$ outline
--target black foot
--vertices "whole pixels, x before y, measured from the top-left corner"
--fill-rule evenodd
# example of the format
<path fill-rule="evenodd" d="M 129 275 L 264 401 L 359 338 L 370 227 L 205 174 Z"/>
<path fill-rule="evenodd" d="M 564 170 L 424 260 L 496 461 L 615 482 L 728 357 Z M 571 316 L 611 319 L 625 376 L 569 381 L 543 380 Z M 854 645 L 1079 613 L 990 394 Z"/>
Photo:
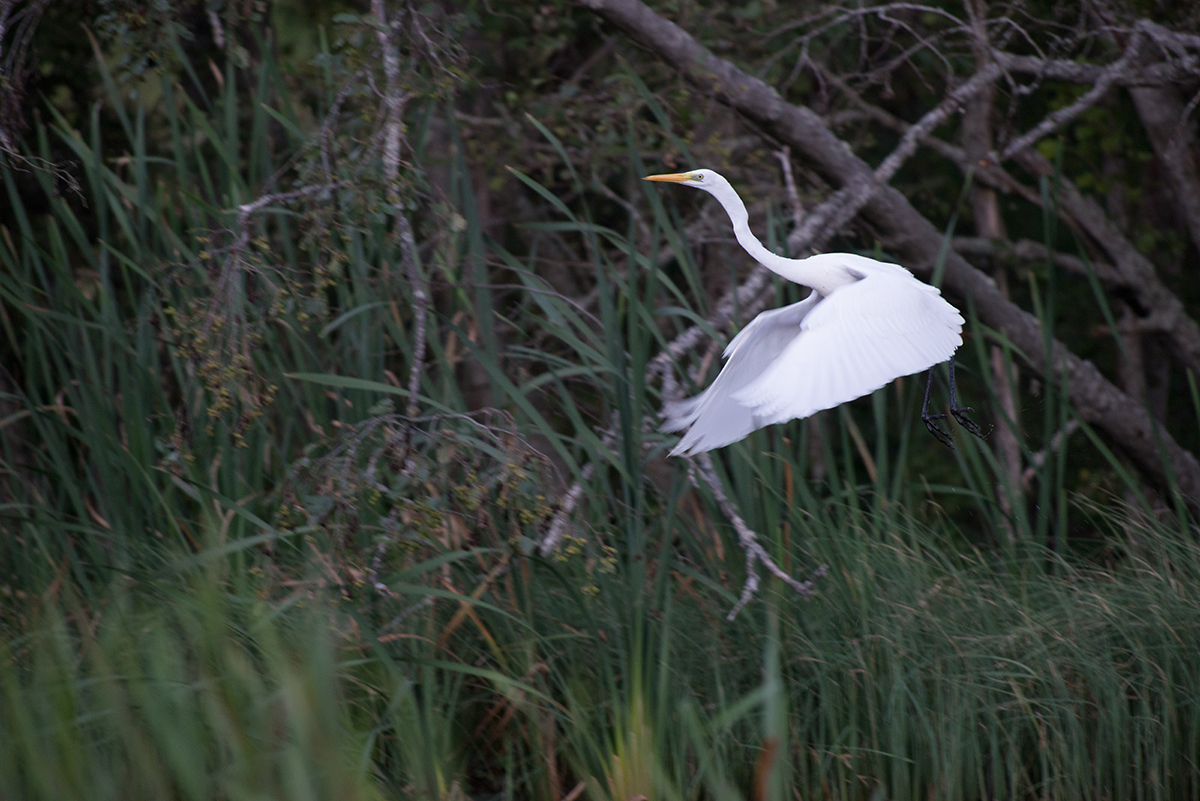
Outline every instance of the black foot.
<path fill-rule="evenodd" d="M 983 439 L 990 433 L 990 426 L 988 431 L 984 431 L 979 424 L 967 417 L 966 412 L 973 412 L 973 407 L 953 407 L 950 411 L 955 420 L 967 431 L 978 438 Z"/>
<path fill-rule="evenodd" d="M 929 433 L 935 437 L 938 441 L 947 447 L 953 449 L 953 445 L 952 436 L 933 421 L 948 417 L 944 414 L 931 415 L 923 413 L 922 419 Z"/>

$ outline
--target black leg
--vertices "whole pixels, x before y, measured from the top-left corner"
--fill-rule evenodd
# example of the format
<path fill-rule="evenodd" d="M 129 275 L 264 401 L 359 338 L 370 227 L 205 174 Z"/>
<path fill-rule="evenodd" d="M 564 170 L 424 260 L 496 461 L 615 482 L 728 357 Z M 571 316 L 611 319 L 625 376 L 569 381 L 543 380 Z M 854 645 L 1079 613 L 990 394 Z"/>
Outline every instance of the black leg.
<path fill-rule="evenodd" d="M 930 368 L 928 372 L 927 384 L 922 408 L 921 417 L 928 431 L 940 442 L 948 447 L 953 448 L 952 441 L 950 434 L 937 425 L 935 420 L 947 418 L 945 414 L 930 415 L 928 409 L 935 367 Z"/>
<path fill-rule="evenodd" d="M 949 361 L 949 372 L 950 400 L 951 406 L 950 411 L 955 420 L 970 433 L 980 438 L 985 438 L 985 433 L 979 425 L 967 416 L 965 412 L 974 412 L 973 407 L 958 407 L 955 383 L 955 365 L 953 357 Z"/>
<path fill-rule="evenodd" d="M 957 422 L 970 433 L 983 439 L 986 434 L 979 425 L 968 417 L 966 413 L 975 411 L 970 407 L 959 407 L 957 402 L 954 359 L 950 358 L 949 366 L 950 413 Z M 946 419 L 947 415 L 943 414 L 929 414 L 929 403 L 935 367 L 929 370 L 924 400 L 922 410 L 922 419 L 928 431 L 940 442 L 948 447 L 953 448 L 951 435 L 934 421 Z"/>

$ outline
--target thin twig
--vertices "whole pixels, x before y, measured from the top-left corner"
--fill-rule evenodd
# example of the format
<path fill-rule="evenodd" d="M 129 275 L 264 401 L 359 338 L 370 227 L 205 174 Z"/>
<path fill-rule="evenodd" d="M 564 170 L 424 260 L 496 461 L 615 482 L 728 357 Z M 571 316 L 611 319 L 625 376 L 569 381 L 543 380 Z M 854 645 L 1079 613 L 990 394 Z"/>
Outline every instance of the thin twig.
<path fill-rule="evenodd" d="M 875 181 L 881 185 L 887 183 L 909 157 L 913 154 L 923 138 L 930 133 L 971 98 L 993 82 L 1002 73 L 998 65 L 990 63 L 979 70 L 969 79 L 954 90 L 936 107 L 924 115 L 905 132 L 899 144 L 875 171 Z M 869 196 L 862 201 L 864 205 Z"/>
<path fill-rule="evenodd" d="M 727 620 L 732 621 L 752 598 L 761 583 L 755 563 L 760 563 L 773 575 L 785 582 L 804 598 L 812 597 L 814 582 L 828 571 L 828 565 L 821 565 L 807 581 L 801 582 L 792 577 L 775 563 L 758 541 L 756 534 L 743 520 L 725 494 L 719 478 L 716 473 L 709 453 L 705 452 L 688 459 L 689 480 L 699 490 L 701 478 L 709 488 L 723 513 L 732 523 L 738 535 L 739 543 L 746 555 L 746 580 L 739 600 L 727 615 Z"/>
<path fill-rule="evenodd" d="M 251 241 L 251 219 L 258 212 L 271 205 L 287 203 L 336 188 L 341 184 L 334 183 L 308 186 L 288 192 L 263 195 L 251 202 L 237 206 L 237 232 L 233 242 L 228 248 L 226 259 L 214 286 L 214 296 L 218 302 L 211 304 L 206 320 L 204 334 L 210 334 L 216 320 L 223 316 L 231 316 L 233 324 L 227 327 L 227 336 L 232 337 L 239 325 L 241 305 L 233 300 L 237 277 L 246 266 L 243 256 Z"/>
<path fill-rule="evenodd" d="M 379 630 L 383 632 L 396 627 L 408 617 L 417 612 L 432 605 L 435 599 L 435 596 L 430 595 L 425 597 L 403 610 Z M 378 585 L 375 589 L 379 589 Z M 392 591 L 388 590 L 389 594 Z"/>
<path fill-rule="evenodd" d="M 589 480 L 594 473 L 595 467 L 594 462 L 588 462 L 581 470 L 580 479 L 573 483 L 569 490 L 564 495 L 540 546 L 540 552 L 543 556 L 547 556 L 557 548 L 566 531 L 569 520 L 582 496 L 585 482 Z M 606 436 L 603 441 L 606 446 L 611 446 L 610 436 Z M 611 438 L 615 442 L 615 436 Z"/>
<path fill-rule="evenodd" d="M 794 226 L 798 229 L 802 225 L 804 216 L 804 209 L 799 197 L 790 162 L 790 149 L 787 145 L 775 153 L 781 164 L 784 176 L 786 192 L 791 205 Z"/>
<path fill-rule="evenodd" d="M 1138 53 L 1143 36 L 1140 25 L 1133 32 L 1122 56 L 1102 72 L 1091 89 L 1073 103 L 1046 116 L 1039 124 L 1008 144 L 993 160 L 1002 162 L 1030 146 L 1096 104 L 1114 84 L 1120 76 L 1129 70 Z"/>
<path fill-rule="evenodd" d="M 1067 438 L 1079 428 L 1079 422 L 1075 419 L 1069 419 L 1062 428 L 1054 434 L 1048 446 L 1044 449 L 1033 454 L 1029 459 L 1030 465 L 1023 471 L 1021 481 L 1025 492 L 1029 492 L 1036 474 L 1048 457 L 1057 451 L 1064 445 Z"/>
<path fill-rule="evenodd" d="M 329 136 L 336 125 L 342 104 L 359 85 L 359 81 L 365 73 L 361 71 L 347 79 L 339 90 L 333 101 L 317 134 L 317 138 L 322 167 L 328 181 L 332 181 L 332 171 L 329 154 Z"/>
<path fill-rule="evenodd" d="M 252 202 L 237 207 L 238 214 L 239 236 L 236 245 L 244 248 L 250 241 L 249 222 L 250 217 L 267 206 L 279 203 L 288 203 L 301 198 L 337 188 L 342 185 L 339 181 L 329 183 L 309 186 L 289 192 L 264 195 Z"/>

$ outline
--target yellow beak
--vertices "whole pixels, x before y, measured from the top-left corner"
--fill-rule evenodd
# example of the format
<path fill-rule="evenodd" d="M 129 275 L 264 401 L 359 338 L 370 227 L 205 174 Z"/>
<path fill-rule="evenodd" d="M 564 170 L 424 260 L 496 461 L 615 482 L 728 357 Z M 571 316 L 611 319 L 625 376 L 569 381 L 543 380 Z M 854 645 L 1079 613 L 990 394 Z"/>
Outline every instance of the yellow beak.
<path fill-rule="evenodd" d="M 644 177 L 644 180 L 662 182 L 685 182 L 693 180 L 691 173 L 676 173 L 672 174 L 661 174 Z"/>

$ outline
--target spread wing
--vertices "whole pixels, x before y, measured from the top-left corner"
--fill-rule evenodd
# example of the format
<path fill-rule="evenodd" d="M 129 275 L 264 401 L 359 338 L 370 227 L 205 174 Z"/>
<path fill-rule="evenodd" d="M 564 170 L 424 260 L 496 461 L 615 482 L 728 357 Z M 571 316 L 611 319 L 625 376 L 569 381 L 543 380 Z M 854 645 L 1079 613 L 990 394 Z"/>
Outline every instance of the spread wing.
<path fill-rule="evenodd" d="M 935 290 L 901 269 L 872 272 L 824 297 L 815 294 L 797 304 L 759 314 L 726 348 L 727 363 L 711 387 L 693 398 L 667 406 L 665 430 L 688 430 L 671 455 L 708 451 L 735 442 L 761 426 L 804 417 L 866 395 L 900 376 L 919 372 L 949 359 L 961 343 L 962 315 Z"/>
<path fill-rule="evenodd" d="M 949 359 L 961 343 L 962 315 L 933 288 L 901 273 L 872 272 L 860 280 L 840 288 L 818 303 L 802 321 L 800 332 L 756 378 L 734 392 L 731 401 L 748 409 L 761 426 L 801 418 L 868 394 L 900 376 L 919 372 Z"/>
<path fill-rule="evenodd" d="M 803 301 L 778 309 L 765 311 L 756 316 L 729 344 L 725 350 L 726 364 L 711 386 L 700 394 L 680 402 L 668 403 L 664 410 L 666 431 L 689 430 L 670 454 L 678 455 L 690 452 L 703 452 L 735 442 L 767 423 L 759 419 L 754 409 L 734 400 L 734 395 L 756 381 L 801 332 L 801 323 L 822 298 L 814 293 Z"/>

